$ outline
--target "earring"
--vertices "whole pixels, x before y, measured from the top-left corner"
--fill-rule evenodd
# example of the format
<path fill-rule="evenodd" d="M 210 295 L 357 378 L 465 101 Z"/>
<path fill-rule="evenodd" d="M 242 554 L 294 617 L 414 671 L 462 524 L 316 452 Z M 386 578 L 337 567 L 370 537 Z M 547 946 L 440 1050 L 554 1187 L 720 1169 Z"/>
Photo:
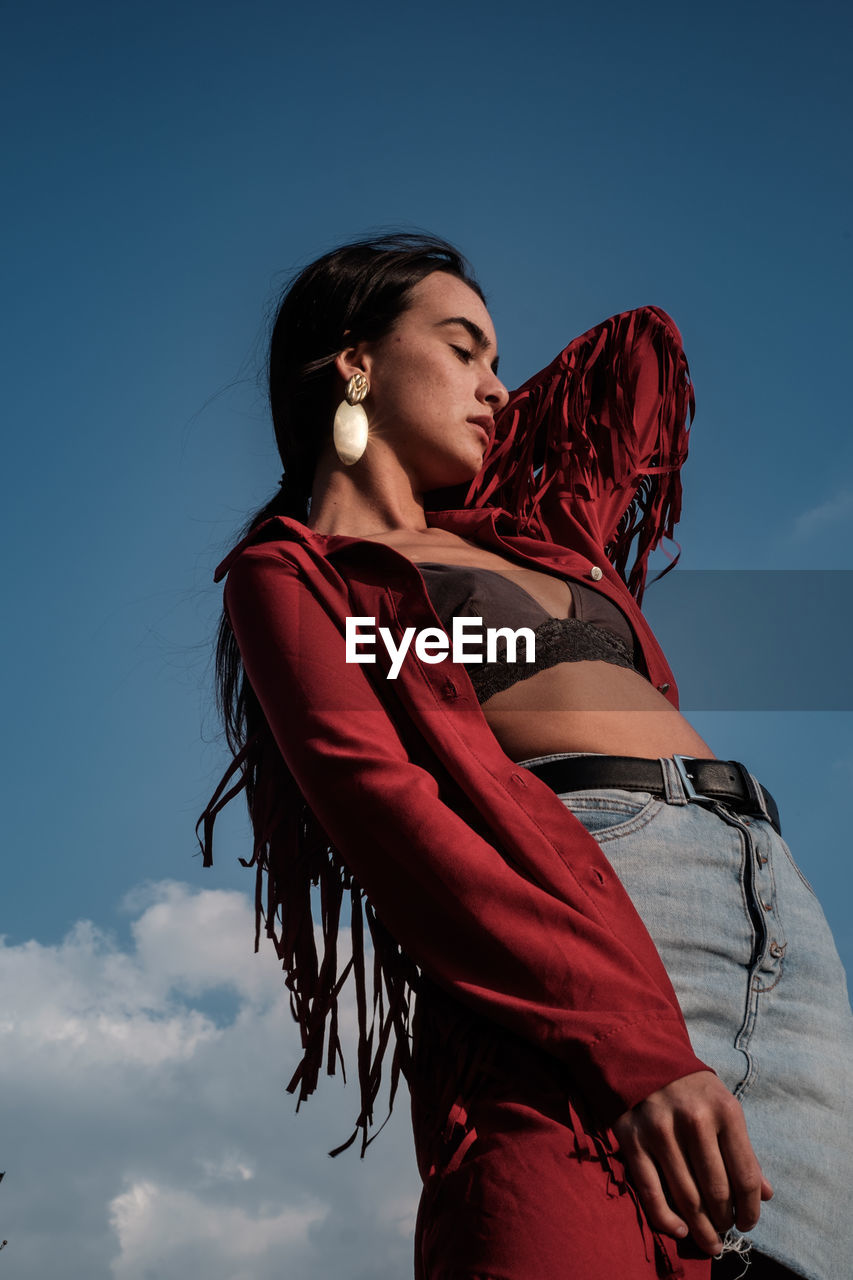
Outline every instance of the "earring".
<path fill-rule="evenodd" d="M 361 403 L 369 392 L 369 381 L 363 373 L 356 373 L 347 382 L 344 399 L 337 408 L 334 419 L 333 440 L 338 457 L 347 466 L 352 465 L 359 460 L 366 448 L 368 436 L 368 420 L 366 412 Z"/>

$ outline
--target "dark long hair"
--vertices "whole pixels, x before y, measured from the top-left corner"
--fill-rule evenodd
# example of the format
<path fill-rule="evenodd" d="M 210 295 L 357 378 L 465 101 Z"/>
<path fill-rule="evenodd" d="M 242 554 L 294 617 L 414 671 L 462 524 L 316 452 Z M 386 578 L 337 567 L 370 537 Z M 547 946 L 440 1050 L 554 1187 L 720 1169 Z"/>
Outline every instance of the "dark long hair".
<path fill-rule="evenodd" d="M 215 699 L 233 759 L 196 826 L 206 866 L 213 861 L 213 827 L 218 812 L 243 789 L 255 839 L 251 859 L 240 861 L 256 869 L 255 914 L 257 951 L 261 929 L 272 939 L 284 969 L 294 1015 L 300 1026 L 304 1055 L 287 1089 L 299 1088 L 299 1103 L 314 1091 L 324 1058 L 330 1075 L 342 1054 L 338 1033 L 337 996 L 351 968 L 358 991 L 365 992 L 373 982 L 372 1014 L 380 1024 L 375 1040 L 365 998 L 357 1001 L 359 1025 L 358 1070 L 361 1108 L 352 1137 L 330 1155 L 347 1148 L 361 1130 L 363 1156 L 380 1082 L 381 1063 L 393 1028 L 395 1037 L 389 1105 L 393 1105 L 399 1074 L 409 1071 L 408 1033 L 411 994 L 418 979 L 413 965 L 386 931 L 307 806 L 283 760 L 245 672 L 230 622 L 224 608 L 215 643 Z M 484 298 L 464 258 L 447 242 L 429 235 L 397 233 L 348 243 L 313 262 L 294 278 L 280 299 L 271 335 L 268 366 L 269 397 L 275 434 L 284 472 L 279 492 L 251 516 L 238 535 L 240 540 L 268 517 L 284 516 L 307 521 L 316 462 L 332 431 L 336 380 L 335 357 L 345 346 L 386 335 L 409 304 L 412 288 L 435 270 L 453 274 Z M 345 890 L 349 892 L 352 915 L 352 961 L 338 977 L 336 954 L 337 923 Z M 311 908 L 312 886 L 319 886 L 322 905 L 323 957 L 318 957 Z M 367 925 L 377 961 L 367 970 L 362 941 Z"/>
<path fill-rule="evenodd" d="M 269 401 L 276 441 L 283 468 L 282 482 L 276 495 L 250 516 L 238 535 L 238 541 L 270 516 L 284 515 L 305 522 L 308 517 L 313 479 L 319 455 L 331 435 L 336 374 L 334 359 L 345 346 L 378 339 L 390 332 L 409 304 L 412 288 L 430 274 L 439 270 L 460 279 L 486 300 L 464 256 L 445 240 L 428 234 L 393 233 L 352 241 L 324 255 L 299 272 L 285 288 L 277 308 L 270 338 L 267 372 Z M 235 754 L 243 748 L 260 712 L 243 671 L 239 650 L 224 609 L 217 633 L 215 665 L 215 697 L 229 746 Z"/>

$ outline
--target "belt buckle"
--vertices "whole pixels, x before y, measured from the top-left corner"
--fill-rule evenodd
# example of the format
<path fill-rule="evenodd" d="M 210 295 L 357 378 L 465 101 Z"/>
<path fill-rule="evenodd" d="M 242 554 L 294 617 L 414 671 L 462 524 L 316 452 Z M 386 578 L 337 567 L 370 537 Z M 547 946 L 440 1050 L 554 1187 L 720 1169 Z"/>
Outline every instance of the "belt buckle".
<path fill-rule="evenodd" d="M 695 760 L 696 757 L 675 754 L 672 758 L 674 762 L 678 773 L 681 778 L 689 800 L 693 800 L 703 798 L 696 790 L 692 780 L 689 776 L 685 762 Z"/>

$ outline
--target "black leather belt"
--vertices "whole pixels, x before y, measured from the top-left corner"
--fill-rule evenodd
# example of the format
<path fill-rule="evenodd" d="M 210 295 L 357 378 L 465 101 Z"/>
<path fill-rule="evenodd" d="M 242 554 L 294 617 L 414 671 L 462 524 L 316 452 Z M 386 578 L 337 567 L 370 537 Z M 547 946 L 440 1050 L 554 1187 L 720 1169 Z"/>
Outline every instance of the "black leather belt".
<path fill-rule="evenodd" d="M 665 796 L 663 769 L 658 759 L 618 756 L 582 755 L 524 766 L 558 793 L 599 788 L 612 788 L 645 791 L 657 796 Z M 777 833 L 781 834 L 778 808 L 771 794 L 759 783 L 757 788 L 748 770 L 739 762 L 676 755 L 672 757 L 690 800 L 718 800 L 735 811 L 768 816 Z"/>

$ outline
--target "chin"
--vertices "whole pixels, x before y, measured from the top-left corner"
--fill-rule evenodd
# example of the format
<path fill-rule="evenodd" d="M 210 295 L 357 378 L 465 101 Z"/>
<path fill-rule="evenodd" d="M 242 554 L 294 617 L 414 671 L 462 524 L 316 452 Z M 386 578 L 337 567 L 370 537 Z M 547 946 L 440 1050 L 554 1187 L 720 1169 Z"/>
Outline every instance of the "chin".
<path fill-rule="evenodd" d="M 433 476 L 424 492 L 428 492 L 470 484 L 479 473 L 483 463 L 479 461 L 466 466 L 449 467 L 440 474 Z"/>
<path fill-rule="evenodd" d="M 431 457 L 423 460 L 425 465 L 412 472 L 413 477 L 418 476 L 414 488 L 422 494 L 470 484 L 482 469 L 486 448 L 475 447 L 465 455 L 435 452 Z"/>

